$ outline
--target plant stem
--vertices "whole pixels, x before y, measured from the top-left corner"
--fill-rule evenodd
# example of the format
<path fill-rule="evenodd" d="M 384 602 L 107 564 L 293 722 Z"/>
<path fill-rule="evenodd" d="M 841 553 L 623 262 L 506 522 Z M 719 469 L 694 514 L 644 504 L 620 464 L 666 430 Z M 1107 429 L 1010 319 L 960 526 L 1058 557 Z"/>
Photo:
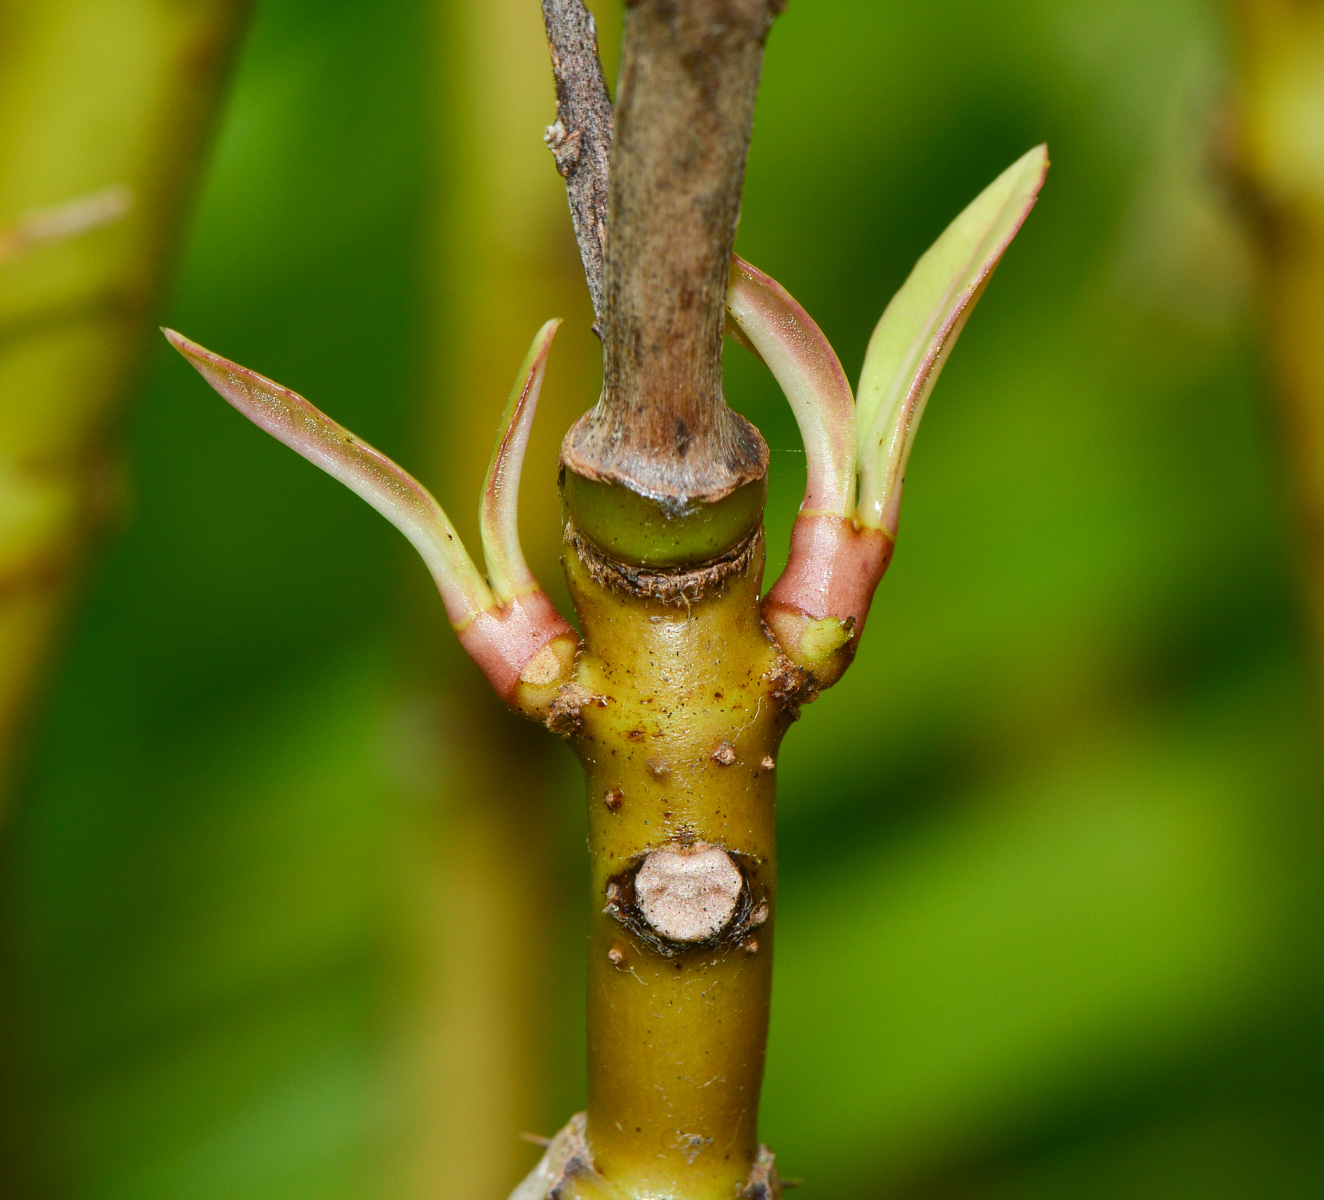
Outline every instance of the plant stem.
<path fill-rule="evenodd" d="M 604 387 L 601 401 L 567 436 L 563 453 L 568 468 L 586 478 L 618 483 L 675 508 L 695 500 L 713 502 L 766 473 L 767 449 L 757 431 L 725 405 L 720 384 L 725 299 L 764 41 L 780 2 L 768 0 L 638 0 L 627 9 L 610 170 L 603 321 Z"/>
<path fill-rule="evenodd" d="M 239 0 L 197 0 L 188 4 L 163 4 L 158 0 L 30 0 L 7 7 L 0 21 L 0 229 L 34 208 L 47 208 L 115 186 L 132 199 L 132 210 L 112 225 L 34 246 L 0 265 L 0 480 L 5 502 L 0 508 L 0 775 L 9 789 L 19 729 L 29 713 L 84 550 L 121 505 L 119 423 L 141 368 L 148 330 L 216 111 L 246 5 Z"/>
<path fill-rule="evenodd" d="M 602 583 L 594 549 L 573 541 L 565 565 L 586 636 L 577 682 L 601 700 L 585 705 L 574 744 L 587 776 L 591 852 L 588 1137 L 598 1171 L 630 1196 L 731 1197 L 747 1184 L 758 1153 L 757 1116 L 770 1000 L 772 933 L 776 893 L 774 762 L 778 743 L 794 712 L 775 697 L 779 655 L 759 626 L 758 606 L 763 554 L 760 536 L 739 568 L 688 607 Z M 648 908 L 638 872 L 660 846 L 690 862 L 705 851 L 739 864 L 741 893 L 718 929 L 698 940 L 678 937 L 689 908 L 676 881 L 679 916 Z M 715 924 L 726 912 L 720 887 L 708 913 Z"/>
<path fill-rule="evenodd" d="M 581 0 L 543 0 L 544 23 L 551 55 L 557 96 L 557 121 L 546 130 L 545 140 L 566 183 L 573 224 L 596 317 L 602 319 L 604 307 L 607 199 L 609 152 L 612 138 L 613 112 L 600 60 L 595 22 Z"/>
<path fill-rule="evenodd" d="M 1324 5 L 1314 0 L 1239 0 L 1236 44 L 1241 58 L 1238 167 L 1249 193 L 1260 236 L 1266 331 L 1303 529 L 1310 617 L 1319 677 L 1324 680 L 1324 285 L 1324 160 L 1319 149 L 1324 139 Z"/>
<path fill-rule="evenodd" d="M 759 613 L 763 558 L 761 515 L 768 452 L 758 432 L 727 408 L 721 392 L 721 356 L 730 261 L 764 40 L 777 7 L 766 0 L 641 1 L 628 8 L 607 193 L 603 396 L 563 442 L 566 516 L 564 565 L 585 637 L 573 682 L 550 723 L 568 736 L 586 771 L 590 828 L 589 1100 L 581 1160 L 560 1184 L 534 1176 L 525 1187 L 589 1196 L 715 1198 L 750 1193 L 761 1158 L 757 1118 L 768 1023 L 776 881 L 774 783 L 776 746 L 797 712 L 797 675 L 767 634 Z M 555 23 L 549 19 L 559 90 L 573 93 L 572 71 L 593 73 L 593 60 L 556 55 Z M 591 221 L 575 220 L 586 268 L 592 271 Z M 542 1170 L 570 1172 L 550 1150 Z M 765 1194 L 777 1190 L 769 1161 Z"/>

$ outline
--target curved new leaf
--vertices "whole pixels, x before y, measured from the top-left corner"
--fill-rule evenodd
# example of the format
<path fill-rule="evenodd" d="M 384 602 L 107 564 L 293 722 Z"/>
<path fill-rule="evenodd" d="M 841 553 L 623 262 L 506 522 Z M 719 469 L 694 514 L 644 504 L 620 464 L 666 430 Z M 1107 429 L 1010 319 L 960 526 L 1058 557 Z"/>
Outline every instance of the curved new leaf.
<path fill-rule="evenodd" d="M 481 537 L 490 584 L 498 600 L 504 605 L 519 595 L 541 589 L 523 557 L 518 531 L 518 501 L 521 473 L 552 341 L 561 322 L 555 319 L 544 324 L 536 334 L 508 401 L 485 480 L 479 514 Z"/>
<path fill-rule="evenodd" d="M 767 365 L 787 397 L 797 421 L 806 452 L 808 475 L 802 511 L 827 513 L 849 519 L 854 516 L 856 457 L 855 405 L 848 380 L 834 350 L 812 318 L 779 283 L 738 257 L 733 256 L 726 308 L 746 344 Z"/>
<path fill-rule="evenodd" d="M 257 425 L 351 489 L 395 525 L 420 553 L 436 582 L 452 625 L 461 630 L 476 616 L 494 606 L 493 595 L 464 548 L 449 519 L 429 491 L 394 462 L 335 422 L 297 393 L 209 351 L 176 332 L 165 329 L 167 339 L 223 398 Z"/>
<path fill-rule="evenodd" d="M 857 397 L 858 448 L 860 468 L 859 523 L 895 535 L 902 483 L 912 440 L 927 400 L 947 356 L 990 275 L 1033 206 L 1049 165 L 1046 146 L 1033 148 L 996 179 L 949 227 L 921 258 L 884 313 L 869 343 Z"/>

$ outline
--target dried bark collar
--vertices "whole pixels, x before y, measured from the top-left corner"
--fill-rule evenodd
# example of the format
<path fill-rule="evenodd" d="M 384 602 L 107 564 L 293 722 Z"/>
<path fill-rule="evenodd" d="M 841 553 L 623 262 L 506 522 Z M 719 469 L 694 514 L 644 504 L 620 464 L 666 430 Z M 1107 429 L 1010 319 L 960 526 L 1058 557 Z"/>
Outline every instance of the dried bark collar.
<path fill-rule="evenodd" d="M 709 562 L 677 569 L 651 569 L 631 565 L 603 552 L 579 532 L 572 518 L 567 518 L 564 527 L 564 542 L 581 561 L 591 577 L 601 586 L 629 596 L 654 600 L 666 605 L 688 607 L 710 598 L 734 579 L 743 578 L 749 570 L 756 553 L 761 550 L 764 537 L 761 525 L 728 552 Z"/>
<path fill-rule="evenodd" d="M 599 405 L 570 431 L 563 451 L 568 467 L 586 477 L 619 482 L 660 500 L 717 499 L 766 471 L 767 450 L 756 430 L 726 407 L 720 386 L 725 297 L 764 41 L 781 0 L 636 0 L 627 11 L 621 75 L 611 151 L 604 308 L 604 393 Z"/>

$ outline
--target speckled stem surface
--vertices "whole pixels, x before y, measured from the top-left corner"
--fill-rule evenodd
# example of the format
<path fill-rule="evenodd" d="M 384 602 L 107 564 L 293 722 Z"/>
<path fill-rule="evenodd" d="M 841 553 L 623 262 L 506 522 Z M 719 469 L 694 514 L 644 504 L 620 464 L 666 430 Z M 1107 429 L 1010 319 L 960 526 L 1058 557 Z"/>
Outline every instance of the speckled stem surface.
<path fill-rule="evenodd" d="M 776 899 L 775 758 L 782 735 L 795 716 L 795 673 L 766 634 L 758 617 L 763 551 L 761 528 L 742 567 L 695 599 L 673 586 L 629 590 L 602 580 L 571 534 L 563 561 L 583 627 L 585 644 L 576 668 L 579 707 L 571 741 L 586 770 L 591 862 L 588 1003 L 589 1096 L 587 1137 L 597 1171 L 629 1197 L 676 1196 L 691 1200 L 738 1196 L 746 1186 L 759 1153 L 756 1123 L 768 1022 Z M 632 877 L 650 851 L 665 847 L 683 850 L 719 846 L 739 867 L 745 883 L 733 915 L 720 932 L 697 944 L 671 943 L 650 927 L 633 899 Z"/>

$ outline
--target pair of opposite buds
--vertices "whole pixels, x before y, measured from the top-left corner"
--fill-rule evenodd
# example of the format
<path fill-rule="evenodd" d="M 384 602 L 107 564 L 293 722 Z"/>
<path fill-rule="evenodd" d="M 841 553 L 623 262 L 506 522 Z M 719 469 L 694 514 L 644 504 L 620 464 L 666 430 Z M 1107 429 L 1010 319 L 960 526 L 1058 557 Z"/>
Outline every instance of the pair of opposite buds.
<path fill-rule="evenodd" d="M 1034 204 L 1048 168 L 1047 148 L 1039 145 L 1006 170 L 952 223 L 918 263 L 877 324 L 868 346 L 857 399 L 830 344 L 812 319 L 780 285 L 737 257 L 733 261 L 727 303 L 730 332 L 767 364 L 792 406 L 804 442 L 808 473 L 806 493 L 794 528 L 789 562 L 764 601 L 764 616 L 788 657 L 824 687 L 835 681 L 852 659 L 874 591 L 891 557 L 908 454 L 925 404 L 949 352 L 994 269 Z M 327 417 L 301 396 L 166 329 L 166 337 L 222 396 L 249 419 L 353 490 L 399 528 L 424 558 L 461 642 L 506 704 L 539 720 L 546 715 L 560 688 L 570 680 L 580 639 L 536 581 L 522 554 L 517 530 L 518 484 L 557 320 L 539 329 L 508 401 L 483 488 L 479 527 L 488 574 L 480 574 L 436 498 L 402 468 Z"/>

